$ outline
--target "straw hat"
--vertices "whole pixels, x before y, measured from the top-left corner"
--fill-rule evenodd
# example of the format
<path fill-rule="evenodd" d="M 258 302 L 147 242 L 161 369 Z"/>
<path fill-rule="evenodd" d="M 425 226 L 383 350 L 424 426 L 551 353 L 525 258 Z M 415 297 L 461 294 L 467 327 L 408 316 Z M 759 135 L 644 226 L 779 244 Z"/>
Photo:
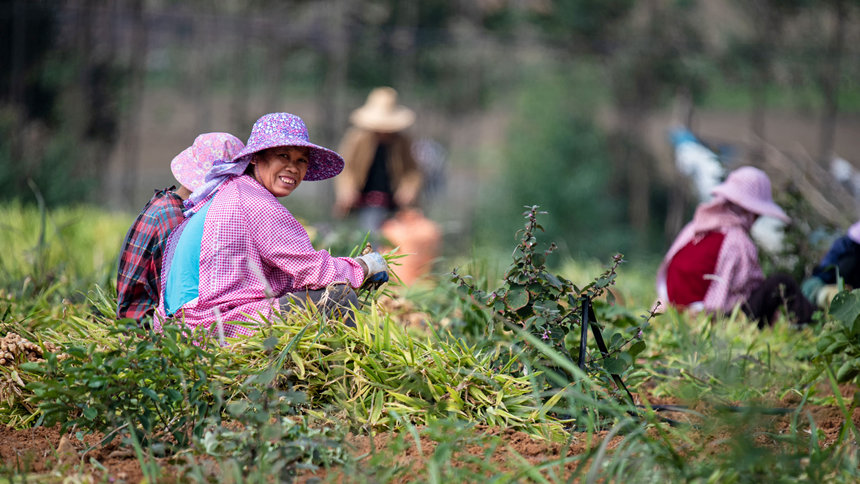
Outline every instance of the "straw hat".
<path fill-rule="evenodd" d="M 357 127 L 379 132 L 397 132 L 409 127 L 415 122 L 415 113 L 410 109 L 397 103 L 397 91 L 390 87 L 379 87 L 372 90 L 368 96 L 365 104 L 351 113 L 350 118 L 351 123 Z"/>
<path fill-rule="evenodd" d="M 343 170 L 344 162 L 341 156 L 333 151 L 310 142 L 306 126 L 300 117 L 289 113 L 271 113 L 263 116 L 255 122 L 247 144 L 243 150 L 233 157 L 233 161 L 237 162 L 256 153 L 269 148 L 289 146 L 305 147 L 309 149 L 309 164 L 307 172 L 302 180 L 313 181 L 327 179 L 335 176 Z"/>
<path fill-rule="evenodd" d="M 786 214 L 772 199 L 771 183 L 766 173 L 757 168 L 746 166 L 732 171 L 724 182 L 716 187 L 711 191 L 712 195 L 720 195 L 739 206 L 755 214 L 772 217 L 787 223 L 791 220 Z"/>
<path fill-rule="evenodd" d="M 215 132 L 202 134 L 196 137 L 192 145 L 173 158 L 170 165 L 172 173 L 178 182 L 193 192 L 203 185 L 207 173 L 216 161 L 223 160 L 232 160 L 235 154 L 242 150 L 244 144 L 238 138 L 228 133 Z"/>

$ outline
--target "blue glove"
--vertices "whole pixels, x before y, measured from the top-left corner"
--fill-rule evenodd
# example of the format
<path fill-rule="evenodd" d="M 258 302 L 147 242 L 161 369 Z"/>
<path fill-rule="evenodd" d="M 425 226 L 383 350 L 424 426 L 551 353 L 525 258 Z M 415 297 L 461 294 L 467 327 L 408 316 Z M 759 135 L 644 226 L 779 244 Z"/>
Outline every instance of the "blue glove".
<path fill-rule="evenodd" d="M 364 283 L 381 284 L 389 281 L 388 267 L 384 258 L 377 252 L 370 252 L 370 253 L 356 257 L 356 260 L 367 268 L 367 275 L 365 278 Z"/>
<path fill-rule="evenodd" d="M 365 279 L 365 283 L 372 283 L 381 284 L 389 281 L 389 276 L 387 272 L 378 272 L 378 273 L 371 275 Z"/>
<path fill-rule="evenodd" d="M 815 276 L 813 276 L 804 280 L 801 285 L 801 290 L 802 294 L 806 297 L 806 299 L 815 304 L 818 296 L 818 293 L 825 285 L 824 281 L 820 278 Z"/>

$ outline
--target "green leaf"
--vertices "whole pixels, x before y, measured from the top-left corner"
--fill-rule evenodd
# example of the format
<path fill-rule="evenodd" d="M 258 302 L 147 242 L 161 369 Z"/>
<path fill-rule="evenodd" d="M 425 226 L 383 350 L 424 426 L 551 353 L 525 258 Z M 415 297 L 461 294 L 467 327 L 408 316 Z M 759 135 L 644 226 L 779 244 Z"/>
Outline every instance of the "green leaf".
<path fill-rule="evenodd" d="M 170 388 L 169 388 L 165 390 L 165 392 L 171 402 L 175 403 L 176 402 L 182 401 L 183 397 L 181 393 L 174 389 Z"/>
<path fill-rule="evenodd" d="M 829 345 L 833 343 L 832 334 L 823 334 L 816 344 L 818 352 L 824 354 Z"/>
<path fill-rule="evenodd" d="M 90 381 L 87 386 L 92 389 L 97 389 L 102 387 L 106 384 L 104 378 L 99 378 Z"/>
<path fill-rule="evenodd" d="M 249 405 L 247 401 L 238 401 L 232 402 L 228 405 L 228 411 L 232 416 L 237 417 L 242 415 L 247 410 Z"/>
<path fill-rule="evenodd" d="M 525 289 L 520 287 L 516 287 L 509 290 L 506 296 L 506 300 L 509 306 L 513 310 L 517 310 L 522 308 L 528 304 L 529 298 L 529 294 Z"/>
<path fill-rule="evenodd" d="M 860 289 L 849 292 L 842 292 L 837 294 L 833 299 L 830 305 L 829 312 L 830 316 L 847 326 L 853 328 L 854 323 L 860 315 Z"/>
<path fill-rule="evenodd" d="M 96 409 L 92 407 L 87 407 L 83 412 L 83 416 L 88 420 L 92 421 L 93 420 L 97 417 L 98 413 Z"/>
<path fill-rule="evenodd" d="M 141 425 L 147 432 L 151 431 L 152 427 L 152 420 L 149 413 L 145 411 L 144 413 L 138 416 L 138 420 Z"/>
<path fill-rule="evenodd" d="M 144 387 L 140 389 L 141 393 L 153 400 L 153 401 L 158 402 L 159 400 L 158 396 L 156 392 L 150 388 L 148 388 Z"/>
<path fill-rule="evenodd" d="M 646 347 L 646 343 L 643 341 L 638 341 L 632 344 L 628 350 L 628 352 L 633 359 L 640 354 Z"/>
<path fill-rule="evenodd" d="M 626 365 L 623 359 L 619 358 L 610 357 L 603 360 L 603 367 L 608 373 L 613 374 L 621 374 L 626 369 Z"/>
<path fill-rule="evenodd" d="M 855 376 L 860 372 L 860 368 L 857 367 L 860 362 L 858 359 L 852 359 L 844 362 L 840 367 L 836 374 L 836 377 L 839 382 L 844 382 L 849 380 Z"/>
<path fill-rule="evenodd" d="M 843 338 L 839 338 L 828 346 L 823 352 L 823 354 L 835 354 L 840 353 L 842 349 L 848 346 L 848 342 Z"/>
<path fill-rule="evenodd" d="M 852 336 L 855 336 L 860 335 L 860 318 L 857 318 L 854 322 L 851 331 Z"/>
<path fill-rule="evenodd" d="M 279 341 L 280 340 L 276 337 L 274 336 L 270 336 L 264 340 L 263 345 L 265 350 L 268 351 L 272 351 L 277 345 Z"/>
<path fill-rule="evenodd" d="M 559 278 L 554 275 L 550 273 L 545 273 L 544 276 L 549 284 L 553 287 L 560 290 L 560 288 L 561 290 L 563 285 Z"/>
<path fill-rule="evenodd" d="M 43 364 L 39 362 L 23 362 L 18 367 L 19 369 L 29 373 L 45 373 L 45 368 Z"/>
<path fill-rule="evenodd" d="M 82 359 L 80 360 L 86 359 L 87 352 L 85 348 L 74 346 L 67 348 L 65 352 L 70 356 L 75 358 Z"/>
<path fill-rule="evenodd" d="M 571 330 L 565 334 L 563 341 L 565 347 L 571 356 L 575 356 L 578 357 L 579 337 L 579 331 L 575 330 Z"/>

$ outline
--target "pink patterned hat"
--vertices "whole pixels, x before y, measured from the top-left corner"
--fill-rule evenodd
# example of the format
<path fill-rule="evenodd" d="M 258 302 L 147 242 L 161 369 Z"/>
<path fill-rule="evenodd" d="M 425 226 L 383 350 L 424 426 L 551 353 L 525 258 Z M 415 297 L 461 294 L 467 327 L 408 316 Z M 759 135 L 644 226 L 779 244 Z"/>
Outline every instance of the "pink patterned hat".
<path fill-rule="evenodd" d="M 243 150 L 233 157 L 233 161 L 238 161 L 244 157 L 249 157 L 253 154 L 269 148 L 289 146 L 309 147 L 309 164 L 307 172 L 303 179 L 309 181 L 323 180 L 334 177 L 342 171 L 344 166 L 344 161 L 340 155 L 333 151 L 310 142 L 306 126 L 300 117 L 287 113 L 271 113 L 263 116 L 255 122 L 247 144 Z"/>
<path fill-rule="evenodd" d="M 215 162 L 221 160 L 231 160 L 244 146 L 241 140 L 228 133 L 215 132 L 198 135 L 192 145 L 184 150 L 171 161 L 171 170 L 177 181 L 193 192 L 204 184 L 206 175 Z"/>
<path fill-rule="evenodd" d="M 714 195 L 720 195 L 739 206 L 755 214 L 772 217 L 789 224 L 790 219 L 786 214 L 772 199 L 771 183 L 766 173 L 756 167 L 744 166 L 731 172 L 723 183 L 717 186 L 710 192 Z"/>
<path fill-rule="evenodd" d="M 860 220 L 849 227 L 847 234 L 850 239 L 856 243 L 860 244 Z"/>

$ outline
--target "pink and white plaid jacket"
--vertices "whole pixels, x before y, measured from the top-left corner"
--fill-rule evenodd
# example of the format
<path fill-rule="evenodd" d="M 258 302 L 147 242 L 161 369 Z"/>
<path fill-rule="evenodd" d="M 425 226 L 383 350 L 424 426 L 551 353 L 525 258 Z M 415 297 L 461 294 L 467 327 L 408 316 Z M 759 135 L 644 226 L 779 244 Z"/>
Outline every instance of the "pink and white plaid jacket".
<path fill-rule="evenodd" d="M 270 192 L 250 176 L 242 175 L 226 181 L 214 196 L 204 224 L 199 264 L 199 294 L 197 299 L 185 304 L 174 316 L 189 328 L 201 326 L 209 329 L 215 321 L 260 321 L 260 315 L 269 317 L 279 309 L 278 298 L 300 289 L 320 289 L 336 282 L 347 283 L 356 288 L 362 284 L 364 275 L 360 265 L 351 258 L 331 256 L 327 251 L 314 249 L 304 228 Z M 173 252 L 182 230 L 175 230 L 168 240 L 163 266 L 163 282 L 167 279 Z M 252 330 L 236 325 L 222 324 L 224 337 L 253 334 Z M 159 316 L 165 317 L 163 296 L 158 307 Z"/>
<path fill-rule="evenodd" d="M 764 276 L 758 261 L 757 247 L 748 234 L 756 216 L 748 213 L 742 215 L 731 209 L 729 203 L 721 196 L 716 196 L 711 201 L 701 204 L 697 209 L 692 221 L 685 226 L 676 238 L 660 265 L 657 275 L 657 294 L 664 308 L 669 300 L 666 284 L 666 275 L 668 267 L 677 252 L 695 238 L 702 236 L 710 231 L 718 231 L 725 234 L 716 263 L 715 273 L 708 276 L 712 280 L 701 305 L 691 305 L 690 310 L 703 310 L 709 313 L 731 313 L 735 306 L 744 302 L 763 281 Z"/>

